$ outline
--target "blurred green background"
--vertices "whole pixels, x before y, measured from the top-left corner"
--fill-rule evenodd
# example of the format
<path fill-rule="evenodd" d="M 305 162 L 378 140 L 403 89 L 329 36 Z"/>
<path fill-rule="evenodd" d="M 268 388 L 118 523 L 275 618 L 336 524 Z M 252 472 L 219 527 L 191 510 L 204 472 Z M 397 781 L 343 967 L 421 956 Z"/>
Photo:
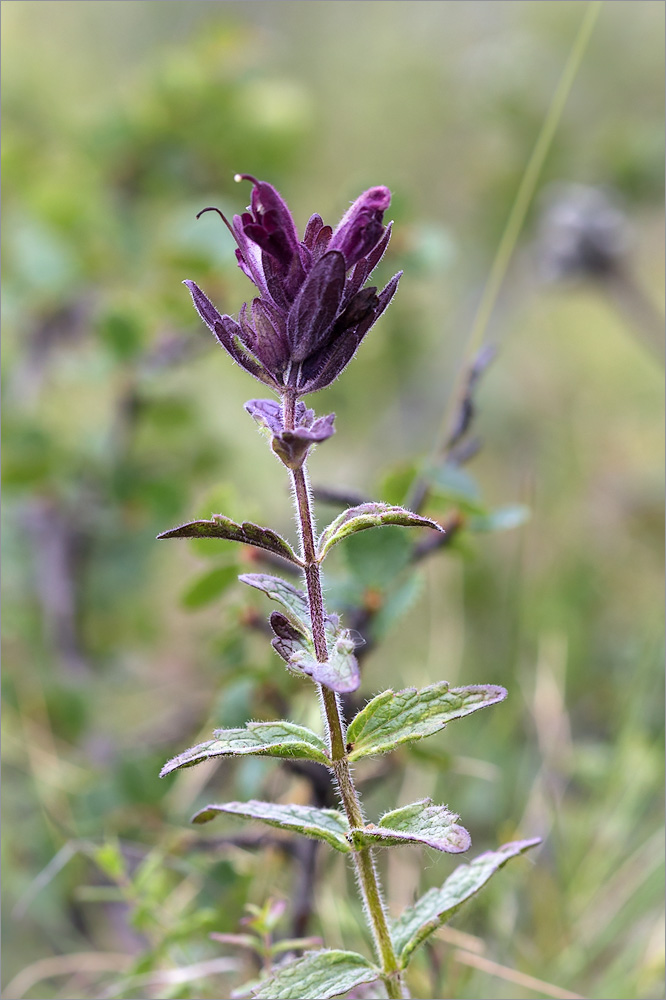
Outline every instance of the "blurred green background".
<path fill-rule="evenodd" d="M 154 542 L 156 534 L 194 516 L 243 515 L 295 536 L 285 479 L 241 404 L 263 391 L 218 349 L 192 309 L 181 279 L 196 279 L 224 312 L 235 313 L 251 291 L 235 265 L 231 238 L 214 213 L 195 221 L 199 208 L 218 204 L 228 215 L 245 208 L 250 188 L 233 184 L 234 172 L 250 172 L 278 186 L 301 227 L 314 210 L 333 224 L 365 186 L 389 184 L 396 230 L 381 277 L 405 269 L 398 296 L 341 381 L 310 401 L 320 413 L 337 412 L 337 434 L 310 462 L 315 483 L 387 500 L 404 470 L 431 453 L 465 351 L 476 308 L 512 203 L 586 6 L 579 2 L 350 2 L 115 2 L 6 0 L 2 5 L 3 160 L 4 612 L 4 997 L 225 997 L 253 972 L 246 958 L 209 939 L 209 931 L 236 931 L 246 903 L 292 897 L 296 869 L 275 845 L 262 852 L 224 839 L 242 833 L 233 820 L 192 832 L 186 823 L 195 806 L 211 799 L 308 795 L 303 782 L 264 761 L 196 768 L 160 782 L 161 763 L 218 727 L 281 714 L 318 726 L 311 691 L 287 673 L 252 624 L 268 607 L 233 581 L 251 555 L 222 543 Z M 529 522 L 509 532 L 464 533 L 387 602 L 380 640 L 364 664 L 363 692 L 440 680 L 502 683 L 509 701 L 430 740 L 428 757 L 405 750 L 387 769 L 357 768 L 371 814 L 428 794 L 460 813 L 478 852 L 510 838 L 541 835 L 545 846 L 505 872 L 416 958 L 409 978 L 414 996 L 651 998 L 663 996 L 663 536 L 663 365 L 654 346 L 663 313 L 663 3 L 604 3 L 556 134 L 486 335 L 500 350 L 479 388 L 477 430 L 485 444 L 454 488 L 432 499 L 430 513 L 443 516 L 481 501 L 490 510 L 519 502 L 532 508 Z M 620 248 L 608 273 L 548 281 L 556 239 L 542 220 L 554 183 L 603 188 L 614 205 Z M 312 932 L 334 947 L 368 948 L 353 885 L 343 861 L 321 851 Z M 450 873 L 454 861 L 406 848 L 385 860 L 392 912 Z M 388 582 L 354 578 L 354 559 L 343 553 L 332 566 L 328 594 L 364 598 Z"/>

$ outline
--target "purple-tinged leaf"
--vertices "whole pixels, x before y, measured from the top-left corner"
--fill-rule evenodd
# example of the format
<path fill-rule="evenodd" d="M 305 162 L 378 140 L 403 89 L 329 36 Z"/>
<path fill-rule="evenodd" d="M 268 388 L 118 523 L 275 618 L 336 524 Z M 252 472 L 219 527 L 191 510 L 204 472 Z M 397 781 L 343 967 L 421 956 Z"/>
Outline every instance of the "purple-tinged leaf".
<path fill-rule="evenodd" d="M 342 303 L 344 307 L 361 288 L 368 276 L 369 272 L 367 261 L 362 258 L 353 268 L 347 279 Z"/>
<path fill-rule="evenodd" d="M 329 616 L 326 622 L 326 635 L 329 658 L 324 662 L 317 659 L 311 635 L 294 626 L 287 618 L 278 612 L 273 612 L 270 617 L 270 623 L 275 635 L 271 645 L 284 661 L 292 672 L 308 676 L 315 681 L 339 693 L 347 693 L 356 690 L 360 684 L 360 673 L 357 660 L 353 653 L 355 645 L 349 632 L 340 628 L 337 616 Z"/>
<path fill-rule="evenodd" d="M 326 632 L 327 636 L 328 659 L 322 662 L 317 659 L 311 637 L 288 638 L 277 636 L 272 645 L 294 673 L 300 673 L 338 693 L 351 693 L 360 687 L 360 672 L 357 660 L 353 653 L 355 644 L 349 631 L 334 626 L 331 622 L 327 622 Z"/>
<path fill-rule="evenodd" d="M 371 324 L 377 321 L 387 308 L 396 292 L 399 282 L 404 272 L 400 271 L 393 276 L 378 296 L 378 306 L 372 319 L 372 323 L 366 326 L 364 325 L 368 323 L 367 319 L 361 326 L 363 336 Z"/>
<path fill-rule="evenodd" d="M 332 235 L 332 229 L 329 225 L 324 225 L 317 236 L 312 249 L 312 253 L 313 263 L 320 259 L 328 249 Z"/>
<path fill-rule="evenodd" d="M 379 304 L 376 286 L 370 286 L 361 290 L 351 297 L 344 310 L 335 322 L 332 334 L 332 339 L 349 329 L 354 328 L 375 314 Z"/>
<path fill-rule="evenodd" d="M 442 532 L 442 528 L 437 522 L 397 506 L 390 505 L 380 502 L 374 502 L 347 509 L 325 528 L 318 541 L 317 560 L 321 562 L 331 547 L 350 535 L 362 530 L 389 525 L 427 527 Z"/>
<path fill-rule="evenodd" d="M 369 276 L 382 259 L 390 240 L 393 223 L 389 222 L 386 227 L 383 237 L 365 259 L 367 266 L 367 276 Z"/>
<path fill-rule="evenodd" d="M 503 701 L 507 695 L 506 689 L 497 685 L 478 685 L 450 688 L 448 682 L 443 681 L 421 689 L 409 688 L 396 692 L 389 689 L 372 699 L 353 719 L 347 731 L 347 740 L 352 748 L 349 754 L 350 760 L 392 751 L 400 744 L 412 742 L 434 734 L 445 728 L 447 723 Z"/>
<path fill-rule="evenodd" d="M 265 574 L 244 574 L 238 577 L 240 581 L 263 592 L 270 598 L 278 602 L 285 608 L 292 623 L 304 633 L 309 636 L 311 632 L 311 626 L 308 600 L 305 593 L 283 579 Z"/>
<path fill-rule="evenodd" d="M 326 339 L 332 327 L 340 306 L 345 280 L 345 262 L 342 254 L 332 251 L 326 253 L 313 267 L 303 283 L 290 309 L 287 319 L 287 336 L 291 350 L 291 358 L 294 363 L 302 362 L 318 349 Z"/>
<path fill-rule="evenodd" d="M 363 338 L 388 306 L 396 290 L 402 272 L 398 272 L 391 280 L 379 295 L 377 307 L 355 327 L 341 333 L 320 351 L 311 356 L 303 366 L 303 376 L 299 386 L 299 393 L 304 394 L 320 390 L 331 384 L 341 373 L 353 357 Z"/>
<path fill-rule="evenodd" d="M 252 800 L 245 802 L 229 802 L 221 804 L 212 804 L 197 812 L 192 818 L 193 823 L 201 824 L 211 820 L 221 813 L 231 814 L 248 819 L 256 819 L 269 825 L 326 841 L 331 846 L 343 853 L 348 853 L 353 849 L 347 837 L 349 830 L 349 825 L 345 815 L 337 810 L 329 809 L 319 809 L 315 807 L 296 804 L 281 804 Z"/>
<path fill-rule="evenodd" d="M 270 722 L 249 722 L 243 728 L 214 731 L 215 738 L 188 749 L 166 763 L 159 775 L 163 777 L 175 770 L 190 767 L 209 759 L 217 757 L 229 757 L 250 755 L 305 759 L 328 765 L 330 761 L 323 740 L 311 730 L 286 721 Z"/>
<path fill-rule="evenodd" d="M 223 515 L 213 515 L 212 520 L 200 520 L 189 522 L 158 535 L 157 539 L 178 538 L 214 538 L 230 540 L 266 550 L 300 566 L 304 565 L 291 547 L 284 539 L 271 529 L 259 526 L 250 522 L 237 523 Z"/>
<path fill-rule="evenodd" d="M 260 426 L 267 429 L 274 435 L 280 434 L 283 429 L 283 415 L 281 403 L 275 400 L 255 399 L 247 401 L 244 405 L 245 409 Z M 297 404 L 297 409 L 299 405 L 304 406 L 304 404 Z"/>
<path fill-rule="evenodd" d="M 493 875 L 511 859 L 538 845 L 540 838 L 507 843 L 495 851 L 486 852 L 467 865 L 460 865 L 439 888 L 430 889 L 415 903 L 404 911 L 392 926 L 392 939 L 402 968 L 406 967 L 414 950 L 419 946 L 440 926 L 448 921 L 468 899 L 475 895 L 489 880 Z"/>
<path fill-rule="evenodd" d="M 333 424 L 336 414 L 330 414 L 323 417 L 317 418 L 310 427 L 298 426 L 292 431 L 284 431 L 273 438 L 272 445 L 273 450 L 287 467 L 291 469 L 297 469 L 301 467 L 307 456 L 313 444 L 318 444 L 331 437 L 335 432 Z"/>
<path fill-rule="evenodd" d="M 375 844 L 379 846 L 394 846 L 402 844 L 418 844 L 448 853 L 461 853 L 468 850 L 471 845 L 471 839 L 468 831 L 457 822 L 459 817 L 442 806 L 435 805 L 431 799 L 427 798 L 387 813 L 382 817 L 377 825 L 371 823 L 353 831 L 354 844 Z"/>
<path fill-rule="evenodd" d="M 283 409 L 279 402 L 272 400 L 250 400 L 245 404 L 245 408 L 261 427 L 270 433 L 272 448 L 287 467 L 295 469 L 300 467 L 312 446 L 329 438 L 335 432 L 333 426 L 335 415 L 331 414 L 315 419 L 313 410 L 308 408 L 300 400 L 296 405 L 294 430 L 283 430 Z"/>
<path fill-rule="evenodd" d="M 222 316 L 199 287 L 191 280 L 182 281 L 189 290 L 195 307 L 201 318 L 209 327 L 214 334 L 216 331 L 216 324 L 222 322 Z"/>
<path fill-rule="evenodd" d="M 265 300 L 255 298 L 252 303 L 252 319 L 255 341 L 251 349 L 273 375 L 283 371 L 289 358 L 289 350 L 282 318 L 274 307 Z"/>
<path fill-rule="evenodd" d="M 310 218 L 306 226 L 302 242 L 308 249 L 312 250 L 314 246 L 317 237 L 324 226 L 323 220 L 320 215 L 315 213 Z"/>
<path fill-rule="evenodd" d="M 340 628 L 338 615 L 328 615 L 325 624 L 326 637 L 329 656 L 325 662 L 318 661 L 315 653 L 310 622 L 309 605 L 305 594 L 282 579 L 263 574 L 245 574 L 239 577 L 241 581 L 262 591 L 286 608 L 288 621 L 282 615 L 270 618 L 276 634 L 272 645 L 293 672 L 305 675 L 339 693 L 352 692 L 360 686 L 360 673 L 357 660 L 353 653 L 355 645 L 348 630 Z"/>
<path fill-rule="evenodd" d="M 279 612 L 273 611 L 270 616 L 269 621 L 272 628 L 277 638 L 286 642 L 299 642 L 306 638 L 303 632 L 292 624 L 286 616 Z"/>
<path fill-rule="evenodd" d="M 228 315 L 220 315 L 210 301 L 193 281 L 187 280 L 182 283 L 188 287 L 196 309 L 202 319 L 210 328 L 219 342 L 230 355 L 235 362 L 260 381 L 273 387 L 279 389 L 279 384 L 257 359 L 248 353 L 247 346 L 242 346 L 247 338 L 247 332 Z"/>

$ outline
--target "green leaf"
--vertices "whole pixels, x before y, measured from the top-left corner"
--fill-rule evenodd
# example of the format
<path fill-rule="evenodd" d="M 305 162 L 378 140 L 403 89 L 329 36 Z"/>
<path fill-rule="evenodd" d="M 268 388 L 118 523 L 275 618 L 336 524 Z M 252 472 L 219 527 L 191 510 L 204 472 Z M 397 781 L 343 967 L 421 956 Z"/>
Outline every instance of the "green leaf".
<path fill-rule="evenodd" d="M 221 813 L 233 814 L 248 819 L 256 819 L 271 826 L 296 832 L 325 841 L 340 852 L 348 853 L 353 849 L 347 837 L 349 830 L 348 822 L 344 814 L 336 810 L 324 809 L 296 804 L 280 804 L 251 800 L 247 802 L 230 802 L 222 804 L 212 804 L 197 812 L 192 818 L 193 823 L 201 824 L 209 821 Z"/>
<path fill-rule="evenodd" d="M 393 846 L 405 843 L 420 844 L 448 853 L 461 853 L 469 849 L 471 841 L 468 831 L 456 822 L 460 818 L 445 807 L 433 804 L 432 800 L 427 798 L 387 813 L 381 818 L 378 825 L 369 824 L 360 830 L 353 830 L 355 845 L 359 841 L 370 844 L 375 843 L 381 846 Z"/>
<path fill-rule="evenodd" d="M 322 939 L 318 937 L 312 936 L 303 938 L 283 939 L 272 944 L 270 948 L 270 955 L 274 957 L 278 955 L 293 951 L 303 951 L 309 948 L 314 948 L 322 945 Z"/>
<path fill-rule="evenodd" d="M 492 876 L 512 858 L 521 854 L 540 843 L 540 838 L 512 842 L 504 845 L 497 850 L 484 853 L 468 865 L 461 865 L 453 872 L 440 888 L 429 889 L 415 904 L 405 910 L 392 926 L 392 937 L 402 968 L 406 966 L 413 951 L 420 945 L 441 925 L 449 920 L 467 899 L 475 895 L 489 880 Z"/>
<path fill-rule="evenodd" d="M 284 964 L 254 992 L 256 1000 L 325 1000 L 343 994 L 361 984 L 371 982 L 379 978 L 380 972 L 365 957 L 353 952 L 323 949 L 318 951 L 308 952 L 300 958 Z"/>
<path fill-rule="evenodd" d="M 424 477 L 429 484 L 432 492 L 438 497 L 470 513 L 485 515 L 486 511 L 481 501 L 480 491 L 477 483 L 469 474 L 457 466 L 449 463 L 444 463 L 425 470 Z"/>
<path fill-rule="evenodd" d="M 439 531 L 444 531 L 437 522 L 414 513 L 399 506 L 394 506 L 379 502 L 363 504 L 347 509 L 325 528 L 319 539 L 318 546 L 317 559 L 321 562 L 331 547 L 354 533 L 371 528 L 390 525 L 405 526 L 426 527 Z"/>
<path fill-rule="evenodd" d="M 95 848 L 93 855 L 95 861 L 102 871 L 110 878 L 116 882 L 122 881 L 126 874 L 126 863 L 119 844 L 117 840 L 109 839 L 103 844 Z"/>
<path fill-rule="evenodd" d="M 176 538 L 215 538 L 229 540 L 264 549 L 302 567 L 302 562 L 287 542 L 279 535 L 271 529 L 259 526 L 247 521 L 240 524 L 220 514 L 216 514 L 209 520 L 196 520 L 157 535 L 157 539 Z"/>
<path fill-rule="evenodd" d="M 412 556 L 413 546 L 408 535 L 396 526 L 387 526 L 382 531 L 357 533 L 348 538 L 343 548 L 344 557 L 348 567 L 356 582 L 363 588 L 372 588 L 383 592 L 389 583 L 393 583 L 396 577 L 408 564 Z"/>
<path fill-rule="evenodd" d="M 310 730 L 286 721 L 270 722 L 249 722 L 242 728 L 215 731 L 215 739 L 202 743 L 183 752 L 166 763 L 160 773 L 160 778 L 177 769 L 193 766 L 213 757 L 253 755 L 287 758 L 309 759 L 326 765 L 330 763 L 323 740 Z"/>
<path fill-rule="evenodd" d="M 471 517 L 468 522 L 469 529 L 476 532 L 495 532 L 513 529 L 522 525 L 528 521 L 531 515 L 530 508 L 525 505 L 515 504 L 498 508 L 484 515 L 479 515 Z"/>
<path fill-rule="evenodd" d="M 229 512 L 228 516 L 240 522 L 246 517 L 254 517 L 254 512 L 248 510 L 232 484 L 227 481 L 216 484 L 205 491 L 200 501 L 196 503 L 193 518 L 197 520 L 205 520 L 212 516 L 213 511 L 225 510 Z M 203 559 L 219 559 L 221 548 L 216 545 L 211 545 L 209 539 L 205 538 L 190 538 L 188 545 L 191 551 Z"/>
<path fill-rule="evenodd" d="M 189 586 L 180 599 L 184 608 L 195 609 L 205 606 L 221 596 L 224 592 L 237 578 L 237 568 L 234 564 L 215 568 L 199 576 Z"/>
<path fill-rule="evenodd" d="M 369 755 L 388 752 L 400 744 L 424 738 L 443 729 L 448 722 L 502 701 L 507 697 L 506 689 L 497 685 L 478 685 L 450 688 L 448 682 L 440 682 L 422 689 L 410 688 L 395 692 L 389 689 L 372 699 L 353 719 L 347 731 L 347 741 L 354 747 L 349 756 L 352 761 Z"/>
<path fill-rule="evenodd" d="M 309 634 L 311 630 L 309 606 L 306 594 L 283 579 L 264 574 L 244 574 L 238 577 L 240 581 L 263 592 L 270 598 L 281 604 L 287 612 L 290 619 L 303 631 Z"/>

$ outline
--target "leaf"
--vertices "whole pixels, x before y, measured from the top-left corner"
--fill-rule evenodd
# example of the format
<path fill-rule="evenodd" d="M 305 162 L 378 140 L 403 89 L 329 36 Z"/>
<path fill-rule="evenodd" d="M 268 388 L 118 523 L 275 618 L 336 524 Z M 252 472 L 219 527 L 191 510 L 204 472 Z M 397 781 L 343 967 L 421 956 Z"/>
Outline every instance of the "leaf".
<path fill-rule="evenodd" d="M 290 636 L 282 630 L 272 644 L 291 670 L 311 677 L 314 681 L 340 693 L 349 693 L 357 690 L 360 685 L 360 672 L 357 659 L 353 654 L 355 645 L 348 630 L 340 629 L 329 622 L 326 627 L 327 645 L 329 655 L 327 660 L 322 662 L 317 659 L 312 640 L 294 630 Z M 271 618 L 271 622 L 275 630 L 275 612 Z"/>
<path fill-rule="evenodd" d="M 412 556 L 413 546 L 408 535 L 396 526 L 387 526 L 381 531 L 354 534 L 346 540 L 343 550 L 344 559 L 356 583 L 362 588 L 373 588 L 383 593 L 409 563 Z"/>
<path fill-rule="evenodd" d="M 277 971 L 254 992 L 255 1000 L 308 1000 L 314 998 L 325 1000 L 343 994 L 361 984 L 372 982 L 381 976 L 379 970 L 359 954 L 347 951 L 323 949 L 318 951 L 308 952 L 301 957 L 278 967 Z"/>
<path fill-rule="evenodd" d="M 311 633 L 309 605 L 306 594 L 283 579 L 265 574 L 244 574 L 239 576 L 240 581 L 263 592 L 270 598 L 281 604 L 287 611 L 291 620 L 307 633 Z"/>
<path fill-rule="evenodd" d="M 176 538 L 216 538 L 229 540 L 264 549 L 300 566 L 304 565 L 291 547 L 283 538 L 271 529 L 259 526 L 248 521 L 240 524 L 218 513 L 209 520 L 196 520 L 157 535 L 157 539 Z"/>
<path fill-rule="evenodd" d="M 307 759 L 326 765 L 330 763 L 323 740 L 310 730 L 286 721 L 270 722 L 249 722 L 242 728 L 215 731 L 215 738 L 187 750 L 167 762 L 160 773 L 160 778 L 177 769 L 193 766 L 207 759 L 216 757 L 252 755 Z"/>
<path fill-rule="evenodd" d="M 105 843 L 94 849 L 93 856 L 95 862 L 104 873 L 115 882 L 122 882 L 126 875 L 126 863 L 119 844 L 117 840 L 108 839 Z"/>
<path fill-rule="evenodd" d="M 388 752 L 400 744 L 424 738 L 443 729 L 448 722 L 502 701 L 507 697 L 506 689 L 497 685 L 479 685 L 451 688 L 445 681 L 421 689 L 409 688 L 396 692 L 389 689 L 372 699 L 353 719 L 347 731 L 347 741 L 354 746 L 348 757 L 353 761 L 369 755 Z"/>
<path fill-rule="evenodd" d="M 325 841 L 340 852 L 348 853 L 353 849 L 347 837 L 350 828 L 344 814 L 336 810 L 324 809 L 296 804 L 281 804 L 251 800 L 247 802 L 232 802 L 209 805 L 195 814 L 192 818 L 193 823 L 201 824 L 209 821 L 222 812 L 246 818 L 259 820 L 271 826 L 296 832 Z"/>
<path fill-rule="evenodd" d="M 347 509 L 325 528 L 319 539 L 317 557 L 320 563 L 331 547 L 352 534 L 370 528 L 390 525 L 426 527 L 439 531 L 444 531 L 438 523 L 400 507 L 376 502 L 363 504 Z"/>
<path fill-rule="evenodd" d="M 496 850 L 484 853 L 468 865 L 462 865 L 455 869 L 440 888 L 430 889 L 412 906 L 405 910 L 392 926 L 392 938 L 402 969 L 406 966 L 413 951 L 434 931 L 453 916 L 466 900 L 475 895 L 492 876 L 512 858 L 521 854 L 540 843 L 540 838 L 508 843 Z"/>
<path fill-rule="evenodd" d="M 514 529 L 526 523 L 532 514 L 528 505 L 514 504 L 498 508 L 483 515 L 471 516 L 467 522 L 470 530 L 477 532 L 494 532 Z"/>
<path fill-rule="evenodd" d="M 391 846 L 403 843 L 422 844 L 440 851 L 451 853 L 461 853 L 469 849 L 471 841 L 468 831 L 457 823 L 459 817 L 444 807 L 433 804 L 432 800 L 427 798 L 387 813 L 381 818 L 378 825 L 370 824 L 359 830 L 354 830 L 354 842 L 375 843 L 381 846 Z"/>
<path fill-rule="evenodd" d="M 444 463 L 425 470 L 424 477 L 429 484 L 433 492 L 439 497 L 471 513 L 484 515 L 486 511 L 481 501 L 480 491 L 477 483 L 469 474 L 457 466 L 450 463 Z"/>
<path fill-rule="evenodd" d="M 282 579 L 262 574 L 244 574 L 238 579 L 261 590 L 282 605 L 289 614 L 289 621 L 279 621 L 284 617 L 275 611 L 271 617 L 271 624 L 277 635 L 272 644 L 291 670 L 307 676 L 339 693 L 352 692 L 360 686 L 360 673 L 357 661 L 353 654 L 354 644 L 349 631 L 341 628 L 337 616 L 331 615 L 326 618 L 325 627 L 329 659 L 321 663 L 316 657 L 310 624 L 309 606 L 305 594 Z"/>
<path fill-rule="evenodd" d="M 270 948 L 270 955 L 273 957 L 287 952 L 300 951 L 304 951 L 309 948 L 321 947 L 322 943 L 322 939 L 315 936 L 296 938 L 291 939 L 287 938 L 273 943 Z"/>
<path fill-rule="evenodd" d="M 206 572 L 195 579 L 181 597 L 181 603 L 185 608 L 194 609 L 205 606 L 219 597 L 237 578 L 237 569 L 235 565 L 217 567 Z"/>

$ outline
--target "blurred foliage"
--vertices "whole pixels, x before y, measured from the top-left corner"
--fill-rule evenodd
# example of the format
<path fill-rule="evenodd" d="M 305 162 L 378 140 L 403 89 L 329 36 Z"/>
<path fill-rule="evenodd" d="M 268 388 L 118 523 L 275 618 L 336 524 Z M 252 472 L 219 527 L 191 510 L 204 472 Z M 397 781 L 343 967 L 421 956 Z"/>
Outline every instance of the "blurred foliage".
<path fill-rule="evenodd" d="M 241 407 L 257 388 L 214 347 L 179 282 L 195 278 L 222 308 L 235 313 L 248 289 L 219 218 L 194 214 L 210 203 L 231 214 L 244 206 L 247 192 L 232 182 L 244 170 L 277 184 L 302 222 L 316 209 L 333 222 L 364 185 L 386 183 L 394 190 L 395 235 L 382 278 L 404 266 L 400 295 L 343 379 L 313 401 L 319 413 L 337 411 L 337 434 L 310 463 L 317 484 L 399 504 L 425 469 L 432 487 L 425 513 L 467 520 L 451 545 L 413 569 L 406 532 L 388 528 L 351 537 L 331 557 L 326 593 L 331 607 L 372 613 L 362 692 L 436 681 L 502 683 L 511 692 L 508 703 L 384 764 L 357 768 L 370 813 L 428 794 L 459 812 L 479 851 L 515 836 L 544 836 L 542 852 L 499 878 L 413 965 L 412 994 L 511 997 L 538 995 L 511 975 L 514 969 L 589 998 L 658 997 L 662 991 L 662 369 L 645 345 L 646 308 L 660 312 L 663 268 L 663 4 L 606 3 L 541 178 L 607 186 L 615 191 L 630 221 L 629 269 L 643 306 L 608 284 L 545 287 L 535 266 L 536 201 L 491 325 L 490 338 L 501 347 L 476 396 L 484 448 L 463 470 L 430 455 L 469 331 L 471 316 L 524 166 L 580 19 L 582 4 L 567 2 L 224 3 L 7 0 L 2 4 L 4 420 L 4 979 L 7 997 L 217 997 L 258 970 L 208 933 L 236 933 L 246 905 L 263 906 L 271 896 L 295 901 L 300 863 L 286 843 L 259 844 L 231 822 L 203 835 L 185 821 L 207 798 L 308 797 L 306 780 L 263 759 L 194 769 L 159 782 L 163 761 L 217 727 L 282 716 L 318 728 L 311 692 L 284 671 L 261 633 L 267 605 L 233 582 L 257 557 L 226 542 L 154 542 L 156 534 L 184 520 L 220 512 L 293 532 L 284 477 Z M 320 855 L 313 932 L 333 946 L 358 948 L 361 923 L 345 860 Z M 388 860 L 391 903 L 397 909 L 450 871 L 409 848 Z M 491 973 L 469 959 L 480 952 L 505 971 Z M 322 524 L 340 508 L 320 503 Z"/>

